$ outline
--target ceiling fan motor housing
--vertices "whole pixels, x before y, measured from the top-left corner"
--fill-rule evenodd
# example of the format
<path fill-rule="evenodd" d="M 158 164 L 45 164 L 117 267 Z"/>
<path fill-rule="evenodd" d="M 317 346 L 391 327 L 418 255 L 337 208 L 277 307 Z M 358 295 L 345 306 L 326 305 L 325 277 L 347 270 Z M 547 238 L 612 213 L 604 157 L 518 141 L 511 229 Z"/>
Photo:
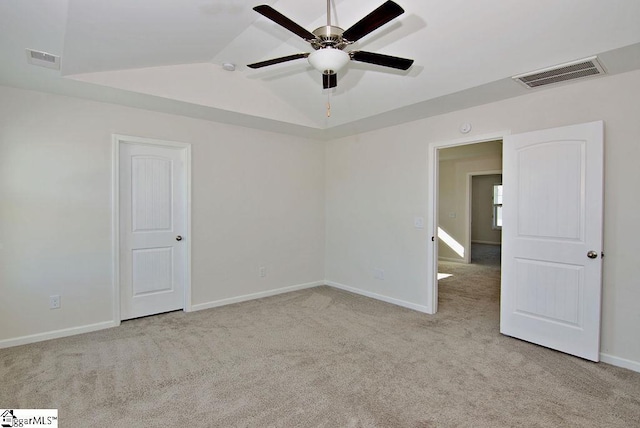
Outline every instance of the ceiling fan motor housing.
<path fill-rule="evenodd" d="M 329 47 L 342 50 L 350 43 L 343 39 L 342 34 L 345 32 L 342 28 L 334 26 L 322 26 L 313 31 L 313 33 L 316 37 L 315 39 L 310 41 L 311 46 L 316 50 L 317 50 Z"/>

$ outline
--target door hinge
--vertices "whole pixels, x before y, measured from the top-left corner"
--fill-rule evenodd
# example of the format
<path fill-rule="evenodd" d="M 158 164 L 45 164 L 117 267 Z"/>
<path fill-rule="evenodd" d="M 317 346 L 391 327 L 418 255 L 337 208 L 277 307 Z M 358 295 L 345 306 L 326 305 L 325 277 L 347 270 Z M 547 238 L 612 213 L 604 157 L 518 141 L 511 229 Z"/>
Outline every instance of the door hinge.
<path fill-rule="evenodd" d="M 432 242 L 435 242 L 435 236 L 432 236 L 431 239 Z"/>

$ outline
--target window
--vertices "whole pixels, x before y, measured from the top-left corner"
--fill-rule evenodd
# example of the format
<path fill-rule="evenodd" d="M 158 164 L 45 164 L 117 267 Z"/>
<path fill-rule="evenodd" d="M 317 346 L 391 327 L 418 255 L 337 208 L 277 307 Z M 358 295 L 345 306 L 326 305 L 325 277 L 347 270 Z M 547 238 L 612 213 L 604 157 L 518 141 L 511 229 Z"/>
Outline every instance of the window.
<path fill-rule="evenodd" d="M 503 187 L 501 183 L 499 184 L 494 184 L 493 189 L 493 229 L 502 229 L 502 207 L 503 191 Z"/>

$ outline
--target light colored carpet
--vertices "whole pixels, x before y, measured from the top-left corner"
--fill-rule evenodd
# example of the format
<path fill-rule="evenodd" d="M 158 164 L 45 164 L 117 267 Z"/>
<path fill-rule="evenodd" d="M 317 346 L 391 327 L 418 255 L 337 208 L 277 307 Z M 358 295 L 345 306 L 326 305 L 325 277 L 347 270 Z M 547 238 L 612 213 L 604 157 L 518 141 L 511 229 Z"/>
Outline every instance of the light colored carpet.
<path fill-rule="evenodd" d="M 441 268 L 454 275 L 440 282 L 440 312 L 434 317 L 327 287 L 321 287 L 189 314 L 177 312 L 125 322 L 119 328 L 8 349 L 0 350 L 0 405 L 7 408 L 58 408 L 62 427 L 434 427 L 640 427 L 640 374 L 605 364 L 595 364 L 498 334 L 498 267 L 490 265 L 465 266 L 444 262 Z"/>

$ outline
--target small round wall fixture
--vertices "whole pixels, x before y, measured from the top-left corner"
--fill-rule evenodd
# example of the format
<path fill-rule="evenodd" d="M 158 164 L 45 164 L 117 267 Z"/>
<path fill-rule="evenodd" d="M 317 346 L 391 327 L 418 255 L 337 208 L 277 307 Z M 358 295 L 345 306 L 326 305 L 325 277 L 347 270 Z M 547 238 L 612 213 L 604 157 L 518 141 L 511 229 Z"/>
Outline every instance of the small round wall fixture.
<path fill-rule="evenodd" d="M 470 132 L 472 128 L 471 124 L 469 123 L 463 123 L 460 127 L 459 129 L 461 133 L 466 134 Z"/>
<path fill-rule="evenodd" d="M 226 62 L 228 63 L 223 63 L 222 68 L 227 71 L 235 71 L 236 67 L 235 64 Z"/>

